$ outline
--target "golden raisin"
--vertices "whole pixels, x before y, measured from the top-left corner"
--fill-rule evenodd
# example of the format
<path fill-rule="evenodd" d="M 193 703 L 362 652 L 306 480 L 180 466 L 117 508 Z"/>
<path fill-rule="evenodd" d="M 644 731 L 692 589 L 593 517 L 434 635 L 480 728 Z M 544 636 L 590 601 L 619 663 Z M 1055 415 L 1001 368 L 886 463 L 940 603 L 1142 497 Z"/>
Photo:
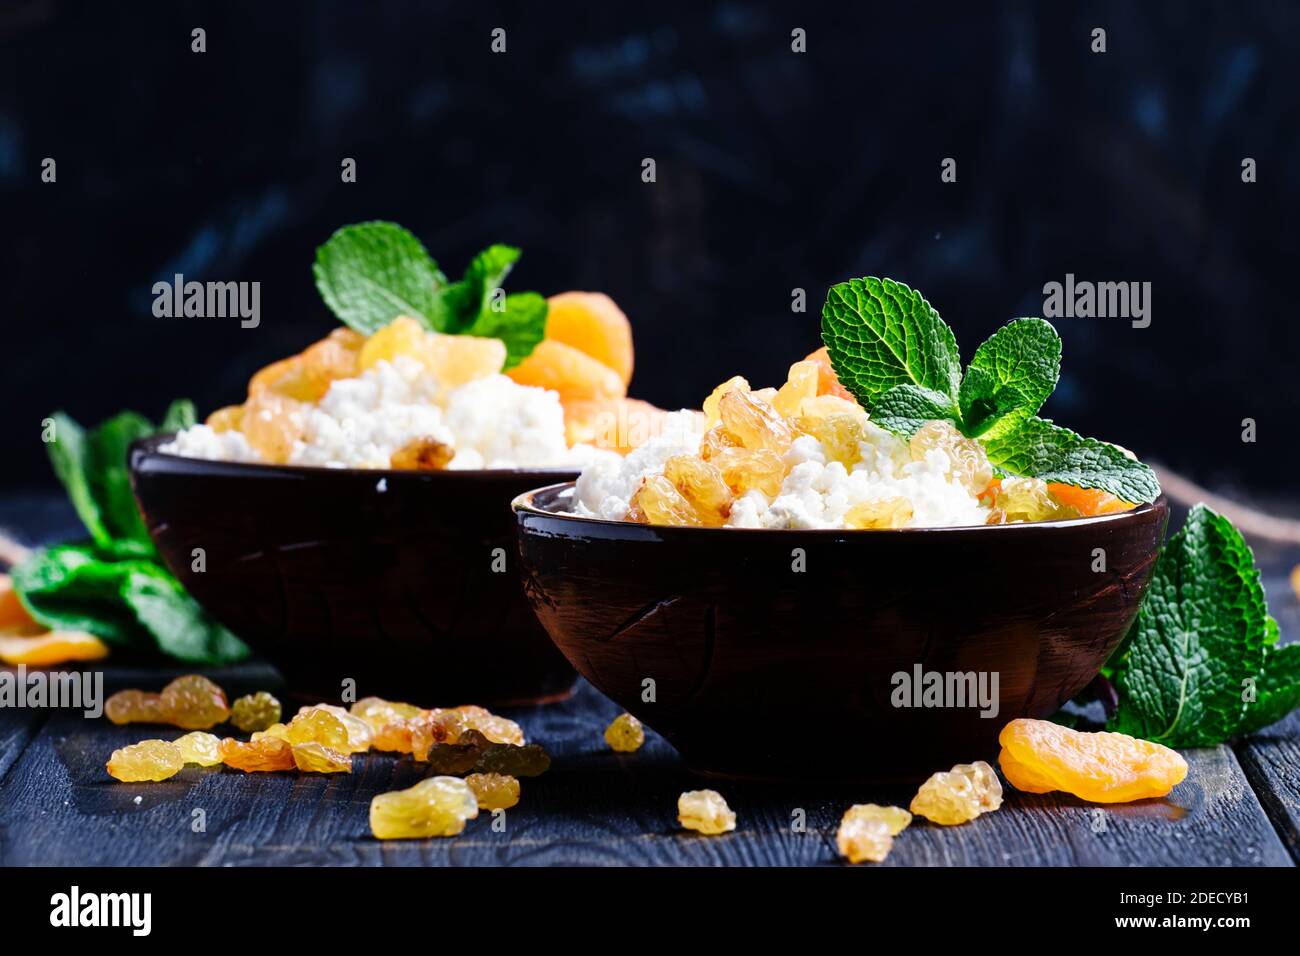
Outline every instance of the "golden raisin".
<path fill-rule="evenodd" d="M 987 487 L 993 476 L 993 470 L 982 445 L 978 441 L 964 437 L 949 421 L 935 420 L 926 422 L 910 439 L 909 446 L 913 461 L 923 461 L 928 453 L 935 450 L 942 452 L 950 462 L 949 475 L 958 481 L 973 494 L 978 495 Z"/>
<path fill-rule="evenodd" d="M 794 433 L 790 425 L 776 413 L 772 406 L 747 391 L 733 389 L 722 396 L 717 405 L 722 423 L 743 447 L 753 450 L 763 449 L 783 455 L 793 440 Z"/>
<path fill-rule="evenodd" d="M 520 783 L 515 777 L 494 773 L 475 773 L 467 776 L 465 782 L 473 792 L 479 809 L 486 810 L 508 809 L 518 804 L 520 797 Z"/>
<path fill-rule="evenodd" d="M 794 418 L 800 414 L 801 405 L 804 399 L 815 397 L 818 393 L 819 383 L 819 367 L 817 362 L 804 360 L 793 364 L 789 370 L 787 380 L 779 389 L 772 403 L 778 414 L 786 418 Z"/>
<path fill-rule="evenodd" d="M 697 831 L 706 835 L 715 835 L 734 830 L 736 826 L 736 815 L 728 806 L 725 800 L 718 792 L 711 790 L 684 791 L 678 798 L 678 820 L 684 828 Z"/>
<path fill-rule="evenodd" d="M 1113 732 L 1080 732 L 1046 720 L 1019 719 L 1009 722 L 998 739 L 1002 746 L 999 762 L 1008 782 L 1019 790 L 1036 793 L 1060 790 L 1089 801 L 1103 803 L 1123 802 L 1165 796 L 1186 777 L 1188 766 L 1182 755 L 1160 744 Z"/>
<path fill-rule="evenodd" d="M 424 780 L 409 789 L 376 795 L 372 800 L 370 808 L 370 823 L 373 835 L 379 839 L 419 838 L 453 836 L 463 831 L 466 821 L 478 816 L 478 804 L 474 793 L 464 780 L 449 776 L 436 776 Z"/>
<path fill-rule="evenodd" d="M 219 752 L 223 762 L 228 766 L 246 772 L 258 772 L 292 770 L 296 767 L 291 745 L 283 739 L 267 736 L 254 741 L 242 742 L 228 737 L 221 741 Z"/>
<path fill-rule="evenodd" d="M 703 522 L 693 505 L 679 492 L 674 484 L 661 474 L 646 476 L 635 493 L 629 506 L 630 513 L 643 515 L 645 523 L 655 525 L 702 526 Z"/>
<path fill-rule="evenodd" d="M 264 690 L 238 698 L 231 706 L 230 722 L 238 729 L 247 733 L 264 730 L 268 727 L 280 721 L 282 714 L 281 704 L 274 696 Z"/>
<path fill-rule="evenodd" d="M 992 767 L 983 760 L 954 766 L 951 771 L 935 773 L 921 785 L 910 806 L 911 812 L 942 825 L 956 825 L 972 820 L 984 813 L 998 809 L 1002 802 L 1002 787 Z"/>
<path fill-rule="evenodd" d="M 219 751 L 220 739 L 212 734 L 200 731 L 193 731 L 173 741 L 180 751 L 186 764 L 194 764 L 205 767 L 218 765 L 222 762 Z"/>
<path fill-rule="evenodd" d="M 859 414 L 833 414 L 821 417 L 811 416 L 801 416 L 795 420 L 795 425 L 800 432 L 815 437 L 822 446 L 827 462 L 838 461 L 849 470 L 862 459 L 861 444 L 866 438 L 865 425 L 867 419 Z"/>
<path fill-rule="evenodd" d="M 294 764 L 299 771 L 306 772 L 331 773 L 339 772 L 350 773 L 352 769 L 352 760 L 350 755 L 318 742 L 312 741 L 290 745 Z"/>
<path fill-rule="evenodd" d="M 837 834 L 837 847 L 840 854 L 855 864 L 865 861 L 882 862 L 887 856 L 893 846 L 893 838 L 910 824 L 913 815 L 898 807 L 867 804 L 851 806 L 843 815 Z"/>
<path fill-rule="evenodd" d="M 737 498 L 751 490 L 759 490 L 772 499 L 779 495 L 785 478 L 785 465 L 782 457 L 769 450 L 753 450 L 737 447 L 729 447 L 719 451 L 709 461 L 718 469 L 727 485 Z"/>
<path fill-rule="evenodd" d="M 854 529 L 893 529 L 907 527 L 911 522 L 913 515 L 912 505 L 908 499 L 901 497 L 888 497 L 873 501 L 860 503 L 849 508 L 844 517 L 845 526 Z"/>
<path fill-rule="evenodd" d="M 706 428 L 711 429 L 720 422 L 720 400 L 724 395 L 733 390 L 746 392 L 750 391 L 749 383 L 742 376 L 735 376 L 718 385 L 704 401 L 702 407 L 705 416 Z"/>
<path fill-rule="evenodd" d="M 159 781 L 172 777 L 182 769 L 186 762 L 180 748 L 171 742 L 160 740 L 146 740 L 114 751 L 106 765 L 108 773 L 116 779 L 126 782 Z"/>
<path fill-rule="evenodd" d="M 390 459 L 390 465 L 393 469 L 402 470 L 433 471 L 444 470 L 455 456 L 454 447 L 430 437 L 426 436 L 412 439 L 394 452 Z"/>
<path fill-rule="evenodd" d="M 643 745 L 645 738 L 644 730 L 640 721 L 630 714 L 624 713 L 615 718 L 607 727 L 604 733 L 604 740 L 611 749 L 617 752 L 635 752 Z"/>
<path fill-rule="evenodd" d="M 284 739 L 293 744 L 318 743 L 335 750 L 347 751 L 349 747 L 349 735 L 346 727 L 340 719 L 327 711 L 319 709 L 306 709 L 299 712 L 287 725 Z"/>
<path fill-rule="evenodd" d="M 698 457 L 687 455 L 679 455 L 668 458 L 664 465 L 664 476 L 693 507 L 701 523 L 707 526 L 719 526 L 724 525 L 732 502 L 732 493 L 718 468 Z"/>

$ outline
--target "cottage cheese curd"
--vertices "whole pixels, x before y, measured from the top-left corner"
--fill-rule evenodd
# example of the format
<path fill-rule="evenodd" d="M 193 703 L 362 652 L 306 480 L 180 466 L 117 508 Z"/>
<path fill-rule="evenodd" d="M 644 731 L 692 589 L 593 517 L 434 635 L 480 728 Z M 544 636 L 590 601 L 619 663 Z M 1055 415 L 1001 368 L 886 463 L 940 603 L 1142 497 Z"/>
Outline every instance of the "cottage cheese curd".
<path fill-rule="evenodd" d="M 794 440 L 784 458 L 789 469 L 778 495 L 772 498 L 753 488 L 733 502 L 725 526 L 747 528 L 846 528 L 845 515 L 854 505 L 902 497 L 911 504 L 913 514 L 908 526 L 919 527 L 982 525 L 987 521 L 990 510 L 955 477 L 952 459 L 941 449 L 930 449 L 921 460 L 913 461 L 907 442 L 868 422 L 860 446 L 861 459 L 849 469 L 828 457 L 827 450 L 815 436 L 801 435 Z M 704 416 L 697 412 L 685 411 L 669 414 L 662 433 L 621 460 L 594 461 L 582 472 L 575 489 L 574 512 L 582 516 L 624 521 L 632 498 L 645 477 L 663 472 L 664 463 L 674 455 L 698 455 L 705 428 Z"/>
<path fill-rule="evenodd" d="M 295 442 L 287 463 L 322 467 L 389 468 L 393 453 L 415 438 L 432 438 L 455 449 L 449 469 L 577 467 L 604 459 L 619 459 L 619 455 L 587 445 L 566 445 L 564 411 L 556 392 L 519 384 L 498 373 L 446 390 L 422 364 L 401 354 L 391 361 L 380 361 L 358 376 L 334 380 L 321 401 L 304 409 L 302 437 Z M 205 425 L 196 425 L 179 433 L 159 450 L 188 457 L 240 462 L 259 462 L 264 459 L 239 430 L 218 432 Z"/>

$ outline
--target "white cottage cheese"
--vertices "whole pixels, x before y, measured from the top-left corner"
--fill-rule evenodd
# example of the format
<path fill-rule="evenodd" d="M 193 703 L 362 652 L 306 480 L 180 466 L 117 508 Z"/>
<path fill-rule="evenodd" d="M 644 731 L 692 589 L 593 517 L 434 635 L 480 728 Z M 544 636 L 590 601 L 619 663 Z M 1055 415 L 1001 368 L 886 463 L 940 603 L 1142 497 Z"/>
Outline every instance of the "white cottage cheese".
<path fill-rule="evenodd" d="M 408 357 L 398 356 L 393 362 L 381 361 L 357 377 L 335 380 L 322 400 L 305 411 L 303 434 L 290 455 L 289 464 L 329 467 L 388 468 L 394 452 L 415 438 L 429 437 L 455 448 L 449 469 L 579 467 L 603 459 L 620 459 L 617 454 L 582 445 L 569 448 L 565 438 L 564 412 L 556 392 L 518 384 L 503 374 L 490 376 L 445 391 L 423 365 Z M 181 432 L 159 450 L 182 456 L 226 461 L 259 462 L 262 457 L 237 430 L 217 433 L 203 424 Z"/>
<path fill-rule="evenodd" d="M 748 528 L 845 528 L 845 513 L 855 505 L 892 497 L 905 497 L 913 507 L 912 527 L 983 525 L 989 510 L 951 474 L 951 460 L 941 451 L 931 450 L 922 461 L 913 461 L 906 442 L 868 422 L 865 441 L 860 443 L 861 460 L 850 470 L 838 461 L 827 462 L 826 450 L 816 438 L 804 435 L 796 439 L 786 457 L 790 468 L 779 494 L 773 500 L 755 489 L 733 502 L 726 526 Z M 663 433 L 620 461 L 597 461 L 584 470 L 577 483 L 574 511 L 582 516 L 619 520 L 626 518 L 629 502 L 644 476 L 662 472 L 664 461 L 676 454 L 697 454 L 704 427 L 703 416 L 693 411 L 670 414 Z"/>

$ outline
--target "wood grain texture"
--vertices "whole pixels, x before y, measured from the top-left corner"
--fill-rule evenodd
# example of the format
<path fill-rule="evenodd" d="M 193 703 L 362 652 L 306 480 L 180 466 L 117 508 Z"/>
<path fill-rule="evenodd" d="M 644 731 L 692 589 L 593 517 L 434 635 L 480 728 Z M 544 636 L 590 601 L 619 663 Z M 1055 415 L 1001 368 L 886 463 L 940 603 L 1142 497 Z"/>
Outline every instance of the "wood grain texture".
<path fill-rule="evenodd" d="M 740 817 L 737 832 L 714 839 L 687 834 L 675 822 L 676 799 L 680 791 L 709 785 L 690 775 L 667 743 L 652 733 L 640 753 L 618 756 L 605 748 L 600 733 L 618 709 L 583 682 L 574 698 L 564 704 L 515 712 L 532 738 L 545 744 L 555 759 L 549 774 L 523 782 L 523 801 L 506 815 L 506 832 L 494 832 L 486 813 L 453 840 L 377 842 L 368 835 L 368 803 L 373 794 L 415 783 L 423 771 L 409 759 L 376 754 L 358 758 L 352 776 L 245 775 L 230 770 L 189 768 L 168 782 L 132 785 L 110 781 L 102 766 L 114 747 L 168 731 L 142 726 L 117 727 L 64 712 L 52 715 L 0 785 L 0 864 L 125 865 L 457 865 L 835 865 L 834 830 L 844 807 L 853 802 L 906 802 L 912 794 L 883 788 L 717 784 Z M 1292 859 L 1252 793 L 1230 749 L 1190 752 L 1191 774 L 1168 800 L 1099 809 L 1068 798 L 1009 794 L 1003 809 L 960 828 L 941 828 L 918 822 L 900 837 L 887 865 L 1288 865 Z M 807 818 L 804 833 L 791 827 L 799 809 Z M 195 832 L 196 809 L 206 815 L 206 832 Z"/>

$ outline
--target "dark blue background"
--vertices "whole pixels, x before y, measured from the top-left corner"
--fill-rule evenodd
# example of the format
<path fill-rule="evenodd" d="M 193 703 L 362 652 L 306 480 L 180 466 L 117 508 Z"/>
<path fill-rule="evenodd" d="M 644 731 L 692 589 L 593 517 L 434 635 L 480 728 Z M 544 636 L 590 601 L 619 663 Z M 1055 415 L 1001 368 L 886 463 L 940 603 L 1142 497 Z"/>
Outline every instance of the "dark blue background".
<path fill-rule="evenodd" d="M 1065 374 L 1046 414 L 1212 483 L 1261 491 L 1293 489 L 1300 334 L 1294 317 L 1300 156 L 1300 7 L 1285 3 L 937 4 L 547 3 L 68 3 L 55 0 L 8 0 L 0 6 L 0 199 L 4 229 L 0 306 L 5 386 L 0 424 L 6 488 L 52 484 L 39 439 L 40 419 L 56 406 L 91 421 L 128 406 L 156 416 L 172 396 L 191 395 L 204 411 L 239 399 L 252 371 L 324 334 L 333 323 L 311 283 L 312 251 L 337 225 L 368 218 L 394 218 L 414 230 L 449 272 L 490 241 L 514 242 L 526 251 L 511 288 L 606 290 L 625 308 L 636 326 L 635 394 L 667 406 L 697 403 L 715 383 L 737 372 L 766 385 L 817 344 L 817 315 L 828 284 L 854 275 L 889 275 L 922 289 L 956 331 L 965 355 L 1006 319 L 1041 312 L 1043 283 L 1064 278 L 1153 282 L 1152 327 L 1135 331 L 1124 319 L 1060 319 Z M 189 278 L 262 282 L 262 327 L 243 331 L 235 320 L 153 318 L 151 284 L 179 270 Z M 809 313 L 791 315 L 791 288 L 808 289 Z M 507 28 L 508 54 L 489 52 L 492 27 Z M 1108 53 L 1088 51 L 1093 27 L 1108 29 Z M 40 160 L 58 160 L 58 184 L 40 183 Z M 940 160 L 958 159 L 958 183 L 940 183 Z M 1241 444 L 1242 418 L 1258 419 L 1258 444 Z M 340 183 L 341 158 L 357 159 L 359 182 Z M 1258 184 L 1240 182 L 1242 157 L 1258 160 Z M 190 29 L 206 28 L 208 53 L 190 53 Z M 808 53 L 790 52 L 792 28 L 808 30 Z M 641 159 L 657 159 L 658 183 L 641 183 Z"/>

